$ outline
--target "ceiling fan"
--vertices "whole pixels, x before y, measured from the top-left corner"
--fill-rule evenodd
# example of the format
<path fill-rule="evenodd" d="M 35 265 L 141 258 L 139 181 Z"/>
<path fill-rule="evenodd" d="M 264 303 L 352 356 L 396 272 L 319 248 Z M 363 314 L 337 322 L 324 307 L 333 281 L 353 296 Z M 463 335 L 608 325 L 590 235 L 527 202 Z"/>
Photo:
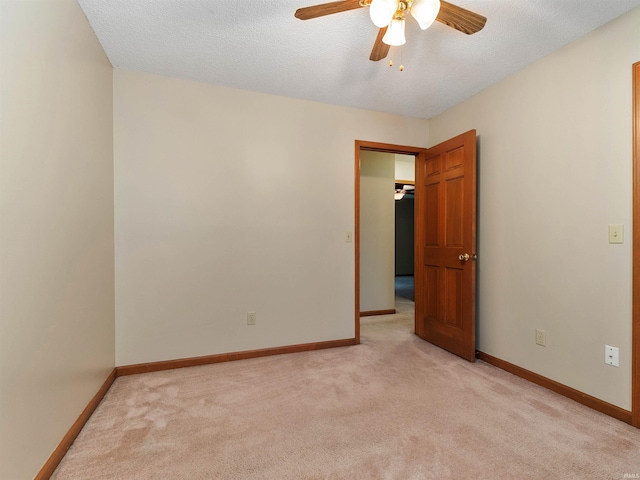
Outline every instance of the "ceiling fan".
<path fill-rule="evenodd" d="M 391 46 L 403 45 L 406 41 L 404 32 L 405 28 L 405 14 L 409 13 L 418 23 L 421 29 L 425 30 L 436 20 L 463 33 L 470 35 L 480 31 L 484 26 L 487 19 L 483 16 L 442 0 L 341 0 L 298 9 L 295 13 L 296 18 L 306 20 L 369 6 L 371 19 L 376 26 L 380 28 L 370 56 L 370 60 L 378 61 L 386 57 Z"/>

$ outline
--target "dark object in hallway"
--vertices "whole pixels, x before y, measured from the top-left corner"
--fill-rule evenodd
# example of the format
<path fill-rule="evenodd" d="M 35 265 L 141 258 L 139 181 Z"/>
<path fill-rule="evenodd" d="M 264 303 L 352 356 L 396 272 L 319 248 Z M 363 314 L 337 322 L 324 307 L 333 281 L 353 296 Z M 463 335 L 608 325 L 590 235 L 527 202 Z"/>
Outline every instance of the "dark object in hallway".
<path fill-rule="evenodd" d="M 414 301 L 414 276 L 410 275 L 404 276 L 395 276 L 395 295 L 409 300 Z"/>
<path fill-rule="evenodd" d="M 402 199 L 395 201 L 395 276 L 414 275 L 414 194 L 406 194 Z"/>

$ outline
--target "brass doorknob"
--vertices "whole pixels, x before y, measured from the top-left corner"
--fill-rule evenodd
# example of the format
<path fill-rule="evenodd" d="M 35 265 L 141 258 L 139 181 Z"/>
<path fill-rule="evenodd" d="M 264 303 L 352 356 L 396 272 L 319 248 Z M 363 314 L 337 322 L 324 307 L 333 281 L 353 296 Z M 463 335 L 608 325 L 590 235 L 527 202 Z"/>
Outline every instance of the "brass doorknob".
<path fill-rule="evenodd" d="M 470 255 L 467 253 L 463 254 L 460 254 L 459 256 L 459 260 L 462 261 L 466 262 L 467 261 L 470 259 Z"/>

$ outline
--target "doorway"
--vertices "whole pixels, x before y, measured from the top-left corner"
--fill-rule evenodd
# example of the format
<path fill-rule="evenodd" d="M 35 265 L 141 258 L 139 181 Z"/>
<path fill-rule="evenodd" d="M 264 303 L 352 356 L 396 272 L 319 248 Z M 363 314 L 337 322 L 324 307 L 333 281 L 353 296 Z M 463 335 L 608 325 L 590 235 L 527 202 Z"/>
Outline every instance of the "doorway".
<path fill-rule="evenodd" d="M 362 151 L 360 158 L 360 270 L 361 274 L 360 295 L 360 317 L 387 315 L 396 313 L 396 304 L 399 299 L 414 300 L 414 219 L 415 157 L 411 155 L 396 154 L 384 152 Z"/>
<path fill-rule="evenodd" d="M 360 258 L 361 250 L 360 246 L 361 238 L 361 208 L 360 204 L 361 192 L 361 152 L 375 152 L 397 154 L 405 155 L 414 157 L 425 150 L 423 148 L 380 143 L 363 141 L 355 141 L 355 173 L 354 171 L 355 182 L 354 188 L 355 194 L 355 226 L 354 230 L 355 252 L 355 335 L 356 343 L 360 343 L 360 321 L 361 303 L 360 299 L 361 283 L 360 271 L 361 263 Z"/>

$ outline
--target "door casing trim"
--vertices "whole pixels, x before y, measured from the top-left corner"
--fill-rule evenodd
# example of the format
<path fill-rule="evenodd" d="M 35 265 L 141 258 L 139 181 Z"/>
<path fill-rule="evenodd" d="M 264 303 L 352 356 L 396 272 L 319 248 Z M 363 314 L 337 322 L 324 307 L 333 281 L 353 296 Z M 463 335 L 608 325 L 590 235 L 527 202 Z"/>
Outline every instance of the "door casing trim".
<path fill-rule="evenodd" d="M 632 142 L 633 158 L 633 208 L 632 219 L 633 223 L 632 272 L 632 373 L 632 425 L 640 429 L 640 61 L 632 65 L 632 93 L 633 115 L 632 124 L 633 138 Z"/>

